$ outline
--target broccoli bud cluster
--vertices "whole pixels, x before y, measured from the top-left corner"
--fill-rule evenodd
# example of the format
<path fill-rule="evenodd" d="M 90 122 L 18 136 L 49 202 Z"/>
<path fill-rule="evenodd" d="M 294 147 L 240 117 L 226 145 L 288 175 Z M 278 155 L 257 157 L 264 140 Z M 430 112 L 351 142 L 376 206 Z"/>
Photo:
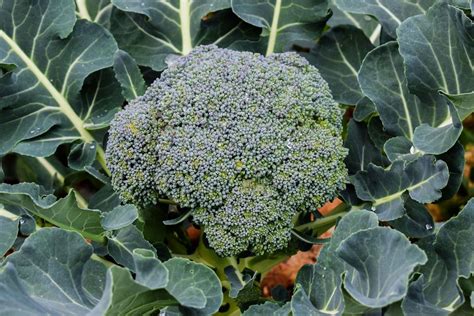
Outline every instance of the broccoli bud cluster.
<path fill-rule="evenodd" d="M 240 52 L 209 46 L 202 46 L 193 50 L 188 56 L 177 58 L 147 90 L 144 95 L 131 102 L 112 120 L 107 148 L 107 161 L 112 174 L 112 185 L 119 193 L 122 200 L 140 205 L 155 204 L 161 196 L 174 200 L 181 206 L 193 209 L 194 220 L 203 226 L 210 245 L 222 256 L 234 255 L 246 250 L 259 254 L 268 253 L 285 247 L 291 237 L 292 219 L 297 212 L 311 210 L 331 199 L 343 188 L 347 173 L 343 161 L 347 153 L 343 147 L 340 135 L 342 128 L 342 111 L 332 97 L 327 84 L 316 69 L 295 53 L 274 54 L 268 57 L 248 52 Z"/>

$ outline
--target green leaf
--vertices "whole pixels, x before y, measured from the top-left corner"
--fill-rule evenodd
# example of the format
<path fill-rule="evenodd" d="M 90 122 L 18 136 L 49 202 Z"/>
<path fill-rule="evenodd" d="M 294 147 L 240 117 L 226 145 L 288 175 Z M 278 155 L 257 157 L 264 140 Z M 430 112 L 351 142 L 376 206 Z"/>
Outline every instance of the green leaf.
<path fill-rule="evenodd" d="M 102 219 L 101 222 L 102 227 L 106 230 L 117 230 L 125 227 L 133 223 L 138 217 L 138 210 L 134 205 L 130 204 L 122 205 L 117 206 L 111 211 L 106 213 Z"/>
<path fill-rule="evenodd" d="M 173 258 L 163 263 L 169 271 L 169 281 L 166 290 L 178 300 L 183 305 L 196 308 L 202 314 L 210 315 L 218 311 L 223 299 L 220 280 L 214 272 L 203 264 L 195 263 L 189 260 L 181 258 Z"/>
<path fill-rule="evenodd" d="M 449 180 L 447 185 L 442 191 L 442 200 L 446 200 L 449 199 L 457 193 L 460 187 L 463 180 L 464 168 L 465 164 L 464 149 L 463 145 L 458 141 L 450 150 L 443 154 L 438 156 L 437 158 L 446 162 L 448 166 L 449 170 Z"/>
<path fill-rule="evenodd" d="M 366 37 L 363 32 L 355 27 L 347 25 L 333 27 L 322 36 L 316 45 L 311 51 L 309 61 L 317 67 L 326 81 L 327 81 L 335 99 L 339 103 L 355 105 L 364 98 L 359 86 L 357 76 L 359 69 L 366 54 L 374 48 L 371 42 Z"/>
<path fill-rule="evenodd" d="M 436 236 L 436 239 L 434 244 L 436 251 L 443 259 L 446 263 L 448 269 L 456 272 L 457 275 L 467 278 L 474 272 L 474 243 L 472 242 L 474 239 L 474 199 L 471 199 L 460 213 L 445 223 L 440 229 Z"/>
<path fill-rule="evenodd" d="M 2 163 L 2 157 L 0 157 L 0 183 L 4 181 L 5 174 L 4 173 Z"/>
<path fill-rule="evenodd" d="M 116 194 L 111 185 L 105 185 L 98 191 L 93 195 L 89 201 L 89 207 L 95 209 L 99 209 L 104 212 L 109 212 L 113 210 L 116 206 L 120 205 L 121 202 L 119 198 L 118 194 Z"/>
<path fill-rule="evenodd" d="M 464 300 L 463 295 L 457 283 L 457 275 L 455 271 L 450 271 L 447 266 L 445 261 L 435 249 L 434 242 L 436 236 L 430 236 L 419 241 L 417 244 L 428 256 L 428 262 L 424 265 L 418 268 L 416 271 L 422 275 L 414 282 L 410 286 L 407 294 L 402 303 L 402 309 L 408 314 L 433 312 L 434 314 L 447 315 L 462 304 Z"/>
<path fill-rule="evenodd" d="M 222 301 L 222 294 L 220 281 L 212 270 L 202 264 L 198 264 L 185 259 L 177 258 L 171 259 L 164 263 L 165 269 L 169 270 L 169 280 L 166 290 L 162 289 L 150 290 L 149 286 L 157 285 L 154 273 L 161 272 L 162 266 L 157 269 L 153 267 L 153 262 L 143 263 L 142 259 L 151 259 L 151 253 L 143 250 L 135 251 L 135 255 L 140 255 L 142 264 L 137 265 L 137 273 L 142 275 L 134 281 L 128 270 L 117 266 L 110 268 L 113 284 L 111 291 L 112 302 L 111 306 L 107 311 L 106 315 L 124 315 L 134 314 L 141 315 L 159 311 L 169 306 L 183 305 L 187 314 L 196 315 L 209 315 L 217 311 Z M 142 285 L 138 282 L 145 282 L 148 286 Z"/>
<path fill-rule="evenodd" d="M 107 269 L 105 265 L 101 262 L 94 260 L 88 260 L 85 264 L 83 270 L 81 278 L 81 282 L 85 292 L 92 304 L 95 305 L 103 300 L 103 296 L 105 288 L 109 286 L 107 283 L 110 283 L 107 275 Z"/>
<path fill-rule="evenodd" d="M 368 134 L 366 123 L 359 123 L 353 120 L 348 123 L 347 137 L 344 143 L 344 146 L 349 149 L 349 153 L 345 160 L 345 162 L 350 174 L 354 174 L 362 170 L 366 170 L 370 163 L 383 167 L 387 166 L 389 162 L 379 149 L 377 149 L 372 142 Z"/>
<path fill-rule="evenodd" d="M 403 160 L 408 162 L 416 159 L 423 154 L 417 151 L 413 151 L 413 145 L 408 139 L 403 136 L 398 136 L 388 139 L 384 145 L 384 151 L 390 161 Z"/>
<path fill-rule="evenodd" d="M 134 280 L 127 269 L 116 266 L 113 266 L 109 269 L 113 285 L 110 290 L 111 304 L 105 315 L 131 315 L 129 314 L 141 315 L 162 309 L 163 308 L 170 305 L 178 305 L 178 302 L 168 293 L 162 289 L 150 291 L 149 288 L 141 285 Z"/>
<path fill-rule="evenodd" d="M 136 278 L 136 282 L 152 290 L 161 289 L 166 287 L 169 281 L 169 271 L 161 261 L 156 258 L 154 252 L 144 249 L 135 249 L 133 252 L 133 256 L 135 264 Z"/>
<path fill-rule="evenodd" d="M 0 123 L 5 128 L 0 138 L 0 154 L 15 150 L 16 146 L 27 140 L 34 150 L 28 150 L 29 155 L 46 156 L 43 141 L 52 141 L 53 146 L 48 149 L 49 153 L 60 144 L 80 140 L 90 143 L 94 138 L 84 125 L 84 117 L 88 111 L 80 101 L 79 94 L 85 79 L 89 74 L 112 65 L 112 57 L 117 48 L 116 44 L 110 33 L 98 25 L 82 20 L 75 23 L 74 2 L 70 0 L 59 0 L 54 2 L 43 0 L 33 2 L 8 0 L 1 2 L 2 19 L 0 19 L 0 64 L 15 64 L 15 69 L 0 79 L 0 108 L 2 112 Z M 98 148 L 98 158 L 105 168 L 105 160 L 102 148 Z M 24 153 L 24 147 L 18 150 Z"/>
<path fill-rule="evenodd" d="M 183 213 L 178 217 L 173 219 L 163 221 L 163 224 L 168 226 L 171 225 L 175 225 L 179 224 L 183 222 L 192 215 L 192 213 L 193 209 L 189 209 L 189 210 Z"/>
<path fill-rule="evenodd" d="M 396 30 L 404 20 L 411 16 L 425 13 L 428 8 L 433 4 L 433 0 L 400 0 L 396 1 L 390 0 L 335 0 L 336 4 L 340 10 L 361 14 L 367 14 L 375 17 L 381 24 L 384 29 L 392 38 L 396 38 Z"/>
<path fill-rule="evenodd" d="M 135 264 L 133 251 L 136 249 L 145 249 L 155 251 L 153 247 L 149 242 L 145 240 L 142 234 L 135 226 L 131 225 L 117 231 L 112 236 L 108 237 L 108 241 L 107 245 L 108 251 L 115 261 L 131 270 L 135 272 Z"/>
<path fill-rule="evenodd" d="M 75 144 L 72 148 L 69 154 L 68 159 L 68 165 L 71 169 L 78 170 L 83 170 L 85 167 L 90 166 L 94 163 L 96 155 L 97 145 L 96 141 L 91 143 L 83 143 Z"/>
<path fill-rule="evenodd" d="M 452 95 L 443 93 L 451 102 L 456 109 L 461 120 L 463 120 L 467 117 L 473 112 L 474 112 L 474 92 L 470 93 L 454 94 Z"/>
<path fill-rule="evenodd" d="M 450 314 L 450 310 L 445 310 L 441 308 L 430 302 L 428 297 L 425 297 L 423 292 L 424 282 L 424 276 L 422 276 L 412 283 L 410 285 L 406 296 L 403 300 L 402 305 L 403 314 L 409 316 L 425 315 L 442 316 L 446 316 Z M 445 284 L 442 283 L 438 283 L 437 286 L 443 285 L 442 291 L 449 292 Z M 459 293 L 456 293 L 456 301 L 459 297 Z"/>
<path fill-rule="evenodd" d="M 312 236 L 307 235 L 293 228 L 291 232 L 293 236 L 294 236 L 301 241 L 302 241 L 308 244 L 325 244 L 329 242 L 330 240 L 330 238 L 316 238 Z"/>
<path fill-rule="evenodd" d="M 445 187 L 449 178 L 448 168 L 445 162 L 440 160 L 436 161 L 433 156 L 425 155 L 406 165 L 403 161 L 395 161 L 388 170 L 371 164 L 366 171 L 361 171 L 350 178 L 355 187 L 357 195 L 362 200 L 372 202 L 372 208 L 377 214 L 380 220 L 392 220 L 401 217 L 405 212 L 404 201 L 405 199 L 403 195 L 408 192 L 411 198 L 420 203 L 429 203 L 435 201 L 441 197 L 441 189 Z M 383 187 L 380 183 L 384 183 Z"/>
<path fill-rule="evenodd" d="M 368 15 L 356 14 L 343 10 L 339 9 L 336 4 L 336 0 L 330 0 L 330 8 L 333 13 L 327 24 L 332 27 L 340 25 L 352 25 L 363 31 L 366 37 L 370 39 L 372 43 L 376 43 L 377 40 L 380 33 L 381 28 L 377 21 Z"/>
<path fill-rule="evenodd" d="M 248 273 L 243 273 L 238 270 L 233 266 L 229 265 L 224 268 L 225 275 L 231 286 L 229 294 L 229 297 L 239 302 L 239 306 L 250 304 L 259 301 L 261 289 L 256 281 L 257 273 L 255 273 L 252 275 Z"/>
<path fill-rule="evenodd" d="M 262 315 L 281 316 L 285 316 L 289 315 L 288 304 L 281 306 L 274 302 L 268 301 L 263 304 L 250 306 L 247 310 L 244 311 L 243 316 L 258 316 Z"/>
<path fill-rule="evenodd" d="M 16 270 L 12 264 L 7 263 L 1 271 L 0 269 L 0 302 L 2 305 L 2 313 L 6 315 L 26 315 L 49 314 L 53 314 L 54 311 L 40 303 L 30 299 L 29 295 L 19 279 Z"/>
<path fill-rule="evenodd" d="M 94 73 L 87 78 L 81 92 L 82 108 L 84 127 L 90 130 L 95 130 L 102 129 L 108 126 L 115 114 L 117 112 L 121 109 L 124 99 L 120 92 L 120 86 L 115 77 L 114 71 L 110 68 L 107 68 Z"/>
<path fill-rule="evenodd" d="M 164 69 L 166 65 L 165 60 L 168 55 L 187 55 L 195 47 L 201 44 L 215 44 L 225 48 L 236 40 L 245 38 L 246 24 L 238 19 L 228 9 L 224 12 L 210 13 L 230 7 L 230 0 L 211 0 L 201 1 L 179 0 L 165 1 L 145 0 L 141 1 L 113 0 L 112 2 L 116 8 L 112 13 L 111 29 L 121 49 L 126 51 L 141 65 L 150 67 L 158 71 Z"/>
<path fill-rule="evenodd" d="M 86 264 L 92 255 L 92 249 L 79 234 L 55 228 L 44 228 L 30 236 L 19 250 L 8 257 L 6 269 L 1 273 L 0 282 L 0 288 L 5 286 L 0 293 L 1 306 L 9 306 L 13 303 L 12 312 L 19 315 L 23 305 L 32 313 L 45 313 L 59 315 L 87 314 L 94 306 L 81 283 Z M 101 275 L 96 275 L 96 286 L 101 286 Z M 14 286 L 5 287 L 9 282 L 14 282 Z M 11 274 L 10 279 L 6 280 L 6 274 Z M 102 281 L 106 280 L 104 275 Z"/>
<path fill-rule="evenodd" d="M 298 289 L 293 295 L 291 301 L 292 309 L 296 315 L 324 315 L 341 313 L 344 309 L 344 303 L 341 290 L 342 279 L 339 273 L 327 267 L 316 264 L 311 266 L 309 265 L 303 266 L 298 273 L 297 284 Z"/>
<path fill-rule="evenodd" d="M 391 135 L 384 129 L 382 121 L 381 121 L 379 116 L 372 116 L 369 120 L 367 127 L 368 133 L 372 141 L 377 148 L 382 151 L 384 150 L 384 147 L 385 143 L 394 135 Z"/>
<path fill-rule="evenodd" d="M 122 93 L 126 100 L 130 101 L 137 98 L 139 96 L 143 95 L 146 89 L 145 82 L 141 73 L 134 59 L 126 52 L 122 50 L 118 50 L 114 57 L 114 68 L 116 79 L 120 82 L 122 89 Z"/>
<path fill-rule="evenodd" d="M 474 27 L 472 21 L 460 10 L 442 1 L 432 6 L 426 14 L 410 18 L 403 22 L 397 32 L 399 37 L 400 52 L 404 59 L 407 69 L 408 86 L 413 93 L 425 93 L 426 90 L 436 92 L 441 91 L 447 94 L 454 94 L 469 93 L 473 91 L 474 83 L 473 69 L 474 59 L 474 47 L 471 42 L 474 35 Z"/>
<path fill-rule="evenodd" d="M 417 96 L 410 94 L 408 88 L 404 70 L 403 60 L 398 51 L 398 47 L 397 42 L 390 42 L 376 48 L 369 53 L 362 64 L 358 77 L 362 91 L 375 105 L 382 121 L 385 129 L 390 133 L 397 136 L 403 136 L 412 142 L 415 128 L 424 122 L 434 126 L 446 119 L 447 115 L 447 108 L 441 97 L 434 95 L 430 102 L 422 102 Z"/>
<path fill-rule="evenodd" d="M 18 229 L 20 218 L 20 216 L 13 214 L 8 211 L 0 204 L 0 258 L 2 258 L 5 254 L 13 245 L 17 237 L 18 233 Z"/>
<path fill-rule="evenodd" d="M 361 122 L 369 118 L 371 115 L 376 113 L 376 109 L 375 106 L 371 100 L 366 97 L 365 97 L 359 101 L 356 105 L 353 115 L 354 120 Z"/>
<path fill-rule="evenodd" d="M 389 228 L 378 227 L 354 233 L 341 243 L 336 251 L 338 256 L 349 266 L 344 281 L 345 289 L 361 304 L 374 308 L 382 307 L 397 301 L 404 297 L 407 291 L 409 276 L 417 265 L 426 263 L 427 259 L 425 253 L 416 246 L 411 244 L 407 238 L 399 232 Z"/>
<path fill-rule="evenodd" d="M 22 156 L 18 155 L 16 162 L 16 173 L 20 182 L 34 182 L 41 185 L 43 187 L 48 191 L 53 192 L 55 188 L 64 186 L 65 177 L 68 173 L 67 169 L 55 156 L 45 157 L 34 157 Z"/>
<path fill-rule="evenodd" d="M 309 298 L 305 291 L 301 289 L 295 291 L 292 297 L 291 304 L 291 308 L 292 314 L 296 316 L 311 315 L 320 316 L 324 315 L 328 315 L 325 310 L 321 311 L 315 308 Z M 338 287 L 341 285 L 339 284 L 331 284 L 331 286 Z"/>
<path fill-rule="evenodd" d="M 410 238 L 423 238 L 433 234 L 434 232 L 434 222 L 432 216 L 424 205 L 414 201 L 412 199 L 408 199 L 405 202 L 406 214 L 399 218 L 392 221 L 388 221 L 389 225 L 403 233 Z"/>
<path fill-rule="evenodd" d="M 31 183 L 21 183 L 16 185 L 0 184 L 0 203 L 23 207 L 33 214 L 44 219 L 52 224 L 67 230 L 72 230 L 78 232 L 86 238 L 97 241 L 103 241 L 103 230 L 100 224 L 101 215 L 100 211 L 91 209 L 83 209 L 78 207 L 74 191 L 70 191 L 68 195 L 64 198 L 58 199 L 53 195 L 43 195 L 38 185 Z"/>
<path fill-rule="evenodd" d="M 20 237 L 25 237 L 31 235 L 36 229 L 36 220 L 31 214 L 21 207 L 9 205 L 0 205 L 0 214 L 4 215 L 0 215 L 10 219 L 11 220 L 19 219 L 19 227 L 18 231 L 22 236 Z M 5 210 L 2 213 L 1 209 Z M 14 242 L 18 241 L 18 239 Z"/>
<path fill-rule="evenodd" d="M 97 23 L 106 27 L 108 27 L 110 23 L 110 16 L 112 8 L 112 5 L 109 0 L 75 0 L 76 4 L 76 15 L 81 18 Z"/>
<path fill-rule="evenodd" d="M 327 0 L 298 0 L 289 2 L 281 0 L 232 0 L 232 9 L 241 19 L 250 24 L 263 29 L 261 34 L 264 48 L 262 50 L 267 56 L 275 52 L 283 52 L 291 49 L 292 45 L 299 42 L 313 42 L 319 33 L 319 27 L 314 27 L 317 23 L 326 18 L 328 11 L 328 4 Z"/>
<path fill-rule="evenodd" d="M 436 127 L 433 127 L 427 124 L 422 124 L 416 128 L 413 139 L 413 143 L 417 150 L 430 154 L 442 154 L 448 151 L 457 141 L 462 132 L 463 126 L 461 121 L 457 112 L 451 104 L 449 103 L 450 117 Z"/>
<path fill-rule="evenodd" d="M 368 211 L 363 210 L 351 212 L 342 218 L 338 224 L 329 244 L 324 247 L 319 256 L 317 264 L 303 266 L 299 272 L 295 283 L 298 289 L 292 298 L 292 308 L 295 314 L 300 315 L 309 315 L 304 311 L 312 311 L 308 314 L 319 314 L 324 315 L 341 313 L 344 309 L 344 301 L 341 288 L 342 280 L 341 275 L 345 269 L 343 261 L 336 256 L 336 250 L 341 242 L 357 231 L 375 227 L 378 225 L 378 220 L 376 215 Z"/>

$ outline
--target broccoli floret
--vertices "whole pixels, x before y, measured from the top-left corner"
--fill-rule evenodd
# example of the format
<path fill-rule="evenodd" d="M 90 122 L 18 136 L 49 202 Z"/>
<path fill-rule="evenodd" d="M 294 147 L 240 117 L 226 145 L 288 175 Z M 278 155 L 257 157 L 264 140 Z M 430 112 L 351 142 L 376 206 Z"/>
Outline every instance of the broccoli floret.
<path fill-rule="evenodd" d="M 267 58 L 258 54 L 221 49 L 211 45 L 196 48 L 188 56 L 177 58 L 147 90 L 144 95 L 131 102 L 112 120 L 107 150 L 107 161 L 112 174 L 112 185 L 119 193 L 122 200 L 140 205 L 155 204 L 160 196 L 174 200 L 181 206 L 193 209 L 194 220 L 203 227 L 210 244 L 220 255 L 227 256 L 250 250 L 257 254 L 268 253 L 285 247 L 291 237 L 292 219 L 297 212 L 313 210 L 332 198 L 343 188 L 347 173 L 343 161 L 347 153 L 342 144 L 342 111 L 332 97 L 327 84 L 316 69 L 296 53 L 273 54 Z"/>
<path fill-rule="evenodd" d="M 252 180 L 244 180 L 233 189 L 222 206 L 216 209 L 200 208 L 194 212 L 195 220 L 206 227 L 206 235 L 210 244 L 220 256 L 231 256 L 247 250 L 251 250 L 256 253 L 269 253 L 286 247 L 291 236 L 292 218 L 295 213 L 291 206 L 287 205 L 281 200 L 278 192 L 272 187 L 271 183 L 265 184 L 259 184 Z"/>

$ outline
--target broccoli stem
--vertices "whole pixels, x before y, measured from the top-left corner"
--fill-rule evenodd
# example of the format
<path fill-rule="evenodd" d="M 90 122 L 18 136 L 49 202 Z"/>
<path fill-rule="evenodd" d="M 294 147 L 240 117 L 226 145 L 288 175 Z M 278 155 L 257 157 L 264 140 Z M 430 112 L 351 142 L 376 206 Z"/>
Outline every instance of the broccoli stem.
<path fill-rule="evenodd" d="M 350 206 L 344 203 L 339 204 L 330 214 L 314 221 L 297 226 L 293 227 L 298 231 L 302 231 L 310 229 L 311 231 L 316 232 L 320 234 L 324 232 L 328 229 L 336 224 L 337 220 L 347 214 L 350 208 Z"/>
<path fill-rule="evenodd" d="M 158 202 L 165 204 L 172 205 L 177 205 L 179 204 L 174 201 L 170 199 L 158 199 Z"/>
<path fill-rule="evenodd" d="M 97 151 L 96 156 L 97 160 L 106 174 L 110 177 L 111 175 L 111 173 L 107 166 L 106 162 L 105 153 L 102 147 L 98 145 L 97 147 Z"/>
<path fill-rule="evenodd" d="M 242 313 L 236 301 L 229 296 L 229 291 L 225 291 L 224 296 L 223 304 L 229 304 L 229 308 L 225 313 L 225 315 L 232 316 L 237 316 L 242 314 Z"/>

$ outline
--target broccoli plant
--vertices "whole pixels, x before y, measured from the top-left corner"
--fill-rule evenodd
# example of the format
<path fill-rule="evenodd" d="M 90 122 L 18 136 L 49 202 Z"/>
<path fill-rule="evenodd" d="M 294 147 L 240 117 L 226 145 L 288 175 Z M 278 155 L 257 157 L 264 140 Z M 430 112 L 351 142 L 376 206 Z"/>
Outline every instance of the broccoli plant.
<path fill-rule="evenodd" d="M 474 315 L 474 309 L 474 54 L 474 2 L 469 0 L 83 0 L 0 0 L 0 316 L 9 315 L 314 315 Z"/>
<path fill-rule="evenodd" d="M 203 227 L 209 244 L 221 256 L 237 255 L 247 250 L 259 255 L 285 248 L 290 240 L 294 217 L 300 211 L 309 213 L 335 197 L 338 191 L 343 189 L 347 173 L 343 160 L 348 152 L 342 145 L 342 111 L 332 97 L 327 84 L 314 66 L 295 53 L 274 54 L 268 57 L 246 52 L 238 52 L 213 46 L 202 46 L 195 49 L 187 56 L 173 59 L 170 65 L 142 96 L 130 102 L 111 122 L 107 147 L 107 162 L 112 175 L 112 184 L 124 202 L 142 205 L 157 204 L 160 198 L 174 200 L 180 207 L 191 209 L 194 221 Z"/>

